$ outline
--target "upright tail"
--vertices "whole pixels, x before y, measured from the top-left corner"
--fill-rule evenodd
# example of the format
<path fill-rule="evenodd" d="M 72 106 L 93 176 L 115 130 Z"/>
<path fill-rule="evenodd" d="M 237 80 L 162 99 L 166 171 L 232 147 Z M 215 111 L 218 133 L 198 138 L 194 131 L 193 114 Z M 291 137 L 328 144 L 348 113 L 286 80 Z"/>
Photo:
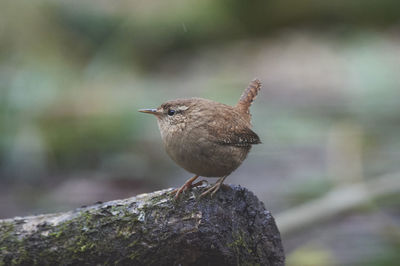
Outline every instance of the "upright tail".
<path fill-rule="evenodd" d="M 243 93 L 240 98 L 239 101 L 236 106 L 240 113 L 242 113 L 246 119 L 250 122 L 251 117 L 249 109 L 252 103 L 256 97 L 262 86 L 262 84 L 259 79 L 254 79 L 254 80 L 250 82 L 248 86 Z"/>

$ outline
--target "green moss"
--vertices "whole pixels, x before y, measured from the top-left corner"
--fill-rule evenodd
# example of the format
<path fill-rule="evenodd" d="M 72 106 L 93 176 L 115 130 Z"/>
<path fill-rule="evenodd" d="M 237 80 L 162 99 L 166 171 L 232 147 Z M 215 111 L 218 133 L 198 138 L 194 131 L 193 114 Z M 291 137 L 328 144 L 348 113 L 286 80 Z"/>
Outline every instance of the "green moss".
<path fill-rule="evenodd" d="M 106 228 L 108 236 L 114 234 L 120 244 L 131 247 L 132 253 L 124 258 L 134 261 L 140 255 L 139 240 L 133 238 L 136 232 L 131 229 L 135 227 L 137 232 L 141 234 L 148 233 L 142 228 L 135 226 L 140 223 L 138 213 L 133 213 L 124 206 L 112 206 L 112 208 L 84 210 L 74 219 L 60 223 L 56 226 L 45 225 L 40 227 L 35 233 L 35 237 L 40 238 L 37 243 L 55 242 L 55 246 L 59 248 L 65 247 L 67 251 L 64 255 L 67 256 L 64 261 L 79 262 L 82 256 L 91 256 L 94 251 L 107 250 L 109 243 L 105 242 L 100 239 L 98 234 L 91 234 L 101 227 Z M 0 265 L 13 265 L 30 264 L 34 265 L 37 258 L 51 258 L 57 260 L 64 260 L 54 255 L 58 250 L 45 249 L 38 253 L 31 252 L 39 247 L 29 247 L 30 243 L 24 243 L 18 240 L 18 237 L 14 235 L 15 228 L 13 223 L 7 222 L 0 223 L 0 242 L 4 246 L 0 246 L 0 255 L 5 253 L 14 254 L 9 261 L 0 260 Z M 155 209 L 146 204 L 137 211 L 142 212 L 147 216 Z M 118 228 L 114 228 L 102 227 L 105 225 L 114 223 L 118 221 Z M 158 202 L 160 197 L 151 199 Z M 114 215 L 107 215 L 111 212 Z M 44 235 L 43 232 L 49 232 Z"/>
<path fill-rule="evenodd" d="M 236 234 L 236 237 L 234 237 L 234 241 L 232 243 L 228 244 L 228 247 L 235 249 L 235 251 L 239 251 L 243 249 L 245 249 L 250 255 L 252 252 L 252 251 L 248 246 L 248 245 L 244 239 L 242 235 L 242 233 L 238 233 L 240 234 Z"/>
<path fill-rule="evenodd" d="M 132 253 L 127 257 L 131 260 L 134 260 L 140 256 L 141 255 L 136 252 L 134 252 Z"/>
<path fill-rule="evenodd" d="M 8 222 L 2 222 L 0 225 L 0 242 L 3 246 L 0 247 L 0 254 L 5 254 L 9 253 L 14 254 L 19 254 L 10 261 L 11 265 L 20 265 L 29 258 L 29 254 L 23 245 L 23 241 L 19 240 L 17 236 L 14 233 L 15 227 L 12 223 Z M 3 258 L 1 259 L 0 265 L 7 265 Z"/>
<path fill-rule="evenodd" d="M 15 227 L 14 226 L 11 222 L 3 222 L 1 223 L 0 224 L 0 243 L 4 243 L 7 239 L 8 238 L 11 236 L 14 231 Z"/>
<path fill-rule="evenodd" d="M 17 253 L 18 254 L 17 258 L 13 259 L 12 263 L 14 264 L 12 265 L 19 265 L 23 264 L 31 259 L 29 259 L 30 255 L 29 253 L 25 248 L 22 242 L 20 241 L 19 240 L 18 245 L 19 245 Z M 15 260 L 15 264 L 14 262 Z"/>
<path fill-rule="evenodd" d="M 49 236 L 57 238 L 60 238 L 63 234 L 63 232 L 64 231 L 60 230 L 56 232 L 49 233 Z"/>
<path fill-rule="evenodd" d="M 15 253 L 20 254 L 19 256 L 11 261 L 11 265 L 17 265 L 20 261 L 21 263 L 21 257 L 26 257 L 26 253 L 19 241 L 17 236 L 14 233 L 15 226 L 10 222 L 2 222 L 0 225 L 0 242 L 2 245 L 0 248 L 0 254 Z M 4 260 L 3 255 L 0 262 L 4 265 L 7 263 Z"/>
<path fill-rule="evenodd" d="M 247 254 L 253 254 L 253 252 L 244 238 L 242 232 L 234 232 L 233 237 L 234 241 L 229 244 L 228 245 L 229 248 L 233 249 L 236 256 L 237 261 L 237 265 L 259 265 L 259 264 L 252 262 L 247 261 L 243 261 L 240 256 L 243 251 L 247 252 Z"/>
<path fill-rule="evenodd" d="M 97 246 L 93 243 L 89 243 L 91 244 L 85 244 L 80 247 L 80 251 L 83 252 L 87 251 L 86 250 L 95 248 Z"/>
<path fill-rule="evenodd" d="M 120 264 L 136 264 L 139 258 L 148 247 L 143 245 L 143 239 L 151 239 L 152 235 L 149 235 L 152 231 L 147 228 L 145 223 L 140 219 L 140 215 L 150 222 L 156 219 L 165 219 L 165 204 L 162 204 L 166 198 L 165 194 L 140 199 L 145 204 L 135 209 L 129 208 L 125 205 L 118 206 L 100 206 L 100 208 L 91 208 L 79 210 L 72 219 L 62 222 L 57 225 L 45 224 L 41 224 L 33 234 L 32 237 L 36 239 L 33 246 L 31 241 L 22 237 L 20 242 L 14 232 L 15 229 L 13 223 L 3 224 L 0 225 L 0 261 L 5 265 L 14 264 L 37 265 L 44 259 L 51 264 L 63 261 L 68 264 L 79 264 L 83 258 L 98 258 L 100 253 L 104 257 L 112 250 L 117 250 L 129 247 L 128 251 L 121 259 Z M 1 255 L 6 253 L 10 254 L 6 260 L 2 261 Z M 52 248 L 47 247 L 48 243 L 52 243 Z M 109 261 L 108 264 L 112 264 L 116 261 Z"/>

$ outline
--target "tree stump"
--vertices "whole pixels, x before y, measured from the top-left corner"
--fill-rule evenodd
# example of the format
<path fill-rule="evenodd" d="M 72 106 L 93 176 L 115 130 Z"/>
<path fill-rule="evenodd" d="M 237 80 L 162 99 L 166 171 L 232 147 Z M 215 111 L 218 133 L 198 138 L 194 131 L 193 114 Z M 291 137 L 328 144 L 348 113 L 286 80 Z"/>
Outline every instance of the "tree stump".
<path fill-rule="evenodd" d="M 0 220 L 0 265 L 172 265 L 284 265 L 284 254 L 279 232 L 270 213 L 256 197 L 246 189 L 239 186 L 221 188 L 212 198 L 208 197 L 199 199 L 199 195 L 204 188 L 197 188 L 185 193 L 176 201 L 170 193 L 171 189 L 159 191 L 126 199 L 97 204 L 67 212 Z"/>

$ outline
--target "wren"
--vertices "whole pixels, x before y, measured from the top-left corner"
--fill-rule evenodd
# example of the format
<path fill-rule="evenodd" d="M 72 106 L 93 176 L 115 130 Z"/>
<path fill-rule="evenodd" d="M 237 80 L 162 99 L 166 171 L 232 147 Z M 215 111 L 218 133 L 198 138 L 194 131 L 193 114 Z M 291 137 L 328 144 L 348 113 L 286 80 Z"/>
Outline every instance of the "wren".
<path fill-rule="evenodd" d="M 156 116 L 166 152 L 178 165 L 195 175 L 179 188 L 175 190 L 177 199 L 183 191 L 202 184 L 204 181 L 193 183 L 199 176 L 208 177 L 219 177 L 218 181 L 210 188 L 201 194 L 201 198 L 210 193 L 214 195 L 219 189 L 227 176 L 240 166 L 245 159 L 253 144 L 261 143 L 257 134 L 251 130 L 251 117 L 249 109 L 262 86 L 260 80 L 256 79 L 250 83 L 241 96 L 236 106 L 230 106 L 210 100 L 200 98 L 178 99 L 166 102 L 156 109 L 141 109 L 140 112 L 152 114 Z"/>

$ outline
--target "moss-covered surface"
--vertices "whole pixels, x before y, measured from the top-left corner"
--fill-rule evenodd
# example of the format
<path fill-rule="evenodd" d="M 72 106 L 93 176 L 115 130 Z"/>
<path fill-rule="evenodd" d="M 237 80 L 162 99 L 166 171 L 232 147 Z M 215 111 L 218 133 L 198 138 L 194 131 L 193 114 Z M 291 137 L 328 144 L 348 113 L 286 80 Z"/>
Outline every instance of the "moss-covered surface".
<path fill-rule="evenodd" d="M 72 212 L 36 217 L 30 217 L 0 221 L 0 265 L 92 265 L 96 264 L 109 265 L 197 265 L 217 264 L 224 265 L 230 264 L 247 265 L 282 265 L 284 258 L 279 233 L 271 216 L 253 194 L 239 187 L 218 192 L 213 199 L 198 199 L 199 190 L 188 193 L 176 201 L 165 191 L 155 192 L 124 200 L 110 202 L 79 209 Z"/>

